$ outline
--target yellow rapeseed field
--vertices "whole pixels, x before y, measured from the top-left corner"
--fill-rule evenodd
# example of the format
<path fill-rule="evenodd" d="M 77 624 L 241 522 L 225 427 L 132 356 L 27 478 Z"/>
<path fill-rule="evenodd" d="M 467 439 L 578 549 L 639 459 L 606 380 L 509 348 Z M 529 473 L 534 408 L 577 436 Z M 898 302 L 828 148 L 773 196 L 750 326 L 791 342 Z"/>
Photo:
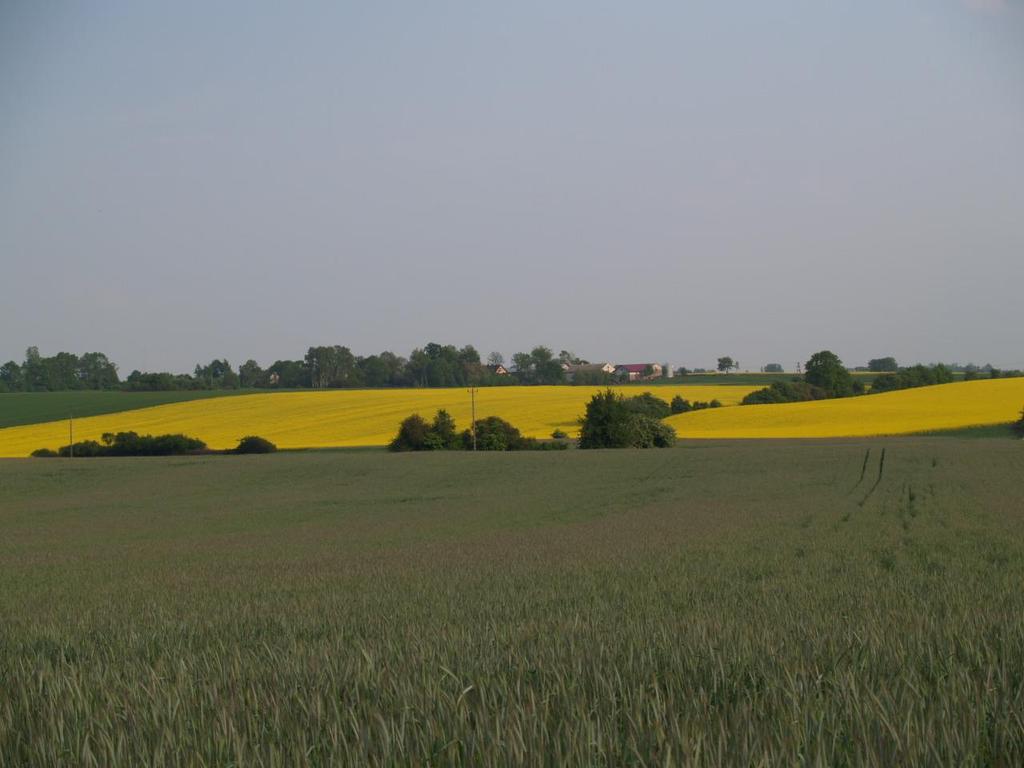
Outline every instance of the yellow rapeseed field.
<path fill-rule="evenodd" d="M 190 401 L 75 420 L 75 440 L 99 439 L 102 433 L 133 430 L 141 434 L 183 433 L 203 440 L 213 449 L 233 448 L 241 437 L 251 434 L 261 435 L 283 448 L 304 448 L 381 445 L 391 441 L 401 420 L 415 411 L 430 419 L 438 408 L 448 409 L 461 429 L 470 426 L 470 399 L 465 389 L 401 389 L 393 390 L 339 390 L 258 394 Z M 508 420 L 528 436 L 547 437 L 556 428 L 575 435 L 577 417 L 583 413 L 587 401 L 599 387 L 483 387 L 477 393 L 477 418 L 496 415 Z M 0 457 L 25 457 L 38 448 L 57 448 L 68 443 L 68 422 L 55 422 L 0 429 Z M 690 400 L 718 400 L 732 406 L 757 387 L 724 385 L 654 386 L 650 390 L 667 401 L 678 394 Z M 619 388 L 627 394 L 641 394 L 643 387 Z"/>
<path fill-rule="evenodd" d="M 838 400 L 744 407 L 695 412 L 671 417 L 667 420 L 682 438 L 790 438 L 892 435 L 1004 423 L 1017 419 L 1024 404 L 1024 378 L 955 383 Z"/>

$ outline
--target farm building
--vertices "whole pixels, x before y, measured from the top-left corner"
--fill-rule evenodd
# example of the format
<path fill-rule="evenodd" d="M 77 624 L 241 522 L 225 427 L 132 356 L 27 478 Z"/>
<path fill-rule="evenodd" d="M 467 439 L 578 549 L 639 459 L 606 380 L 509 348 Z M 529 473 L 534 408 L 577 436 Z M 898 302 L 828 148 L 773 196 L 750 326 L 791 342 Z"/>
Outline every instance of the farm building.
<path fill-rule="evenodd" d="M 658 378 L 662 377 L 662 366 L 657 363 L 650 363 L 646 364 L 623 364 L 615 366 L 614 371 L 617 376 L 625 380 L 632 381 L 640 381 Z"/>

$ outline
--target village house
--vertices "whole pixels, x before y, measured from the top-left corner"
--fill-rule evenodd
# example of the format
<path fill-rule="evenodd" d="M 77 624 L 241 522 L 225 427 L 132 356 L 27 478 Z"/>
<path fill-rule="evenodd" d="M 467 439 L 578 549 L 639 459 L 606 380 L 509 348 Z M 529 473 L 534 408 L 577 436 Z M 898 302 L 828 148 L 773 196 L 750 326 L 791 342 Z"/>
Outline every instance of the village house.
<path fill-rule="evenodd" d="M 662 377 L 662 365 L 655 363 L 649 363 L 647 364 L 623 364 L 615 366 L 614 371 L 616 376 L 627 381 L 642 381 L 655 379 Z"/>

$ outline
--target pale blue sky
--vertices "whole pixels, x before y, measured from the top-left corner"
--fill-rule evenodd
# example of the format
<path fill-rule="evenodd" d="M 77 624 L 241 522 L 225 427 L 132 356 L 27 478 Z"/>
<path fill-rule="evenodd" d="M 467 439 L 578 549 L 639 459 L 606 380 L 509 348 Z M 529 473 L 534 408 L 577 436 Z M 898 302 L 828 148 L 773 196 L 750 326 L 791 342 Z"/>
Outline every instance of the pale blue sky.
<path fill-rule="evenodd" d="M 309 344 L 340 343 L 363 355 L 387 348 L 402 354 L 430 340 L 510 353 L 542 343 L 594 359 L 671 361 L 695 366 L 729 353 L 745 366 L 796 362 L 827 346 L 853 365 L 889 353 L 906 362 L 944 360 L 1024 367 L 1024 6 L 1011 0 L 883 0 L 780 2 L 371 2 L 365 3 L 47 2 L 0 0 L 0 360 L 21 359 L 24 349 L 108 352 L 123 368 L 189 370 L 199 360 L 299 357 Z"/>

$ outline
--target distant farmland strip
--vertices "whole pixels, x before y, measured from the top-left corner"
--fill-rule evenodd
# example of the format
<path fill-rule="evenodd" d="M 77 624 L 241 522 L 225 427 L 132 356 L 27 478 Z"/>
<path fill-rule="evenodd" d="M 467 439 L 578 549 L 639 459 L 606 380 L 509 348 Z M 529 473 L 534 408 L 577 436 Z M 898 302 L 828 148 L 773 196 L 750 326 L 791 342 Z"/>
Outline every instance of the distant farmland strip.
<path fill-rule="evenodd" d="M 1024 404 L 1024 378 L 1016 378 L 955 383 L 844 399 L 754 406 L 694 412 L 671 417 L 666 421 L 675 428 L 681 438 L 797 438 L 878 436 L 917 433 L 1004 424 L 1018 417 Z"/>
<path fill-rule="evenodd" d="M 75 440 L 98 439 L 105 432 L 127 431 L 157 434 L 181 432 L 202 439 L 213 448 L 232 448 L 242 436 L 253 434 L 264 436 L 283 448 L 311 448 L 384 445 L 393 437 L 401 420 L 415 411 L 428 416 L 440 408 L 448 409 L 461 429 L 470 426 L 470 399 L 464 388 L 442 389 L 342 390 L 271 393 L 193 401 L 79 419 L 75 423 Z M 482 387 L 477 394 L 477 418 L 496 415 L 511 421 L 528 436 L 548 437 L 555 428 L 575 434 L 579 417 L 597 387 L 554 386 L 550 387 Z M 23 457 L 40 447 L 55 448 L 68 442 L 67 421 L 51 423 L 0 429 L 0 457 Z M 667 401 L 677 394 L 690 400 L 719 400 L 726 405 L 735 405 L 755 387 L 698 385 L 694 386 L 659 386 L 654 392 Z M 645 388 L 621 388 L 629 394 L 637 394 Z"/>

